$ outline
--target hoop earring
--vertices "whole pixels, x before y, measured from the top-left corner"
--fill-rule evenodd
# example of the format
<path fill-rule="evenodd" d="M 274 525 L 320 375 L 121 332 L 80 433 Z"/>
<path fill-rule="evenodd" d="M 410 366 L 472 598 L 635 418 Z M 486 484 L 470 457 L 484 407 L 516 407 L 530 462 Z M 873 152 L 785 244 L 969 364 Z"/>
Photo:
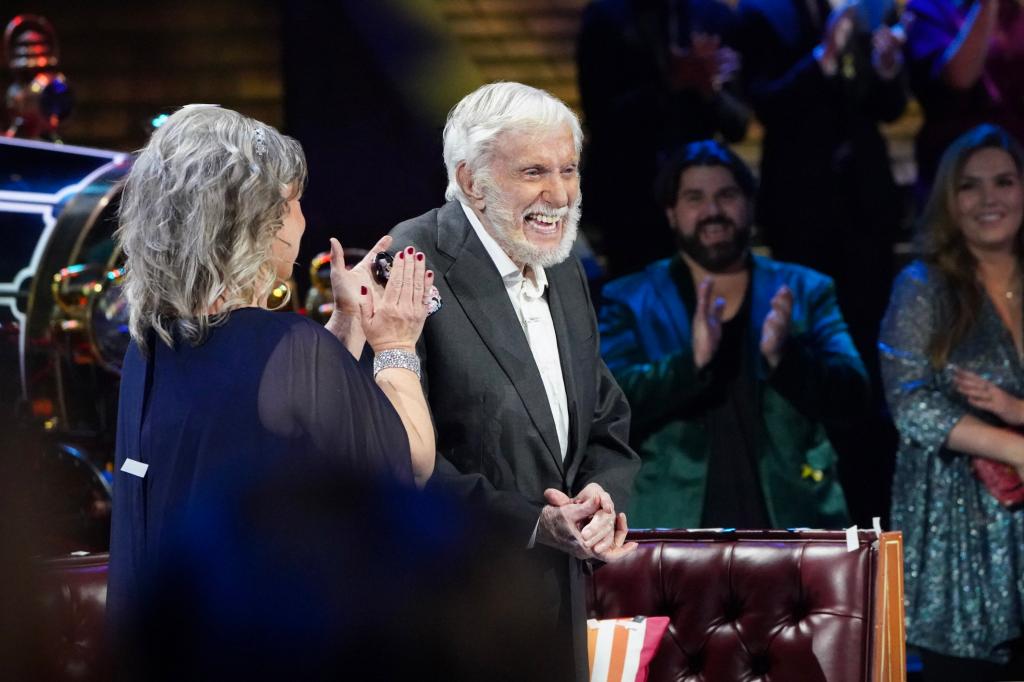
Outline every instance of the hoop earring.
<path fill-rule="evenodd" d="M 288 281 L 279 281 L 272 289 L 267 299 L 267 309 L 273 312 L 277 312 L 286 308 L 291 300 L 291 287 Z"/>

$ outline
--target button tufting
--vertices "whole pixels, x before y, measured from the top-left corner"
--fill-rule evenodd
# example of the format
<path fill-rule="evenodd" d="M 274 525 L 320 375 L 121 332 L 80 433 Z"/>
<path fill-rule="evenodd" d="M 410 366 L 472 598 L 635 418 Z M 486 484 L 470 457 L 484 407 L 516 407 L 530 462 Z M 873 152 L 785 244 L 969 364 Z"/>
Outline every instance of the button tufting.
<path fill-rule="evenodd" d="M 730 595 L 723 606 L 723 617 L 726 622 L 732 622 L 737 620 L 741 616 L 743 605 L 734 595 Z"/>
<path fill-rule="evenodd" d="M 766 675 L 769 671 L 770 663 L 770 659 L 766 651 L 764 653 L 751 654 L 751 673 L 756 676 L 761 676 Z"/>
<path fill-rule="evenodd" d="M 699 650 L 687 655 L 686 664 L 689 669 L 689 675 L 697 675 L 701 673 L 704 667 L 705 663 L 703 652 L 703 650 Z"/>
<path fill-rule="evenodd" d="M 809 610 L 808 604 L 805 601 L 801 600 L 794 603 L 791 610 L 792 620 L 797 623 L 807 617 Z"/>
<path fill-rule="evenodd" d="M 769 531 L 739 531 L 709 538 L 710 531 L 640 531 L 635 537 L 648 540 L 640 546 L 658 559 L 646 562 L 615 563 L 604 567 L 594 597 L 615 615 L 630 613 L 662 613 L 672 618 L 674 645 L 660 650 L 652 680 L 715 680 L 824 679 L 820 673 L 809 671 L 808 663 L 816 660 L 832 679 L 863 680 L 870 676 L 870 636 L 881 623 L 871 601 L 877 594 L 863 588 L 879 578 L 881 553 L 875 556 L 846 552 L 844 532 L 807 532 L 798 534 Z M 891 661 L 904 659 L 903 643 L 895 636 L 884 654 Z M 898 585 L 890 584 L 892 605 L 899 605 L 902 595 Z"/>

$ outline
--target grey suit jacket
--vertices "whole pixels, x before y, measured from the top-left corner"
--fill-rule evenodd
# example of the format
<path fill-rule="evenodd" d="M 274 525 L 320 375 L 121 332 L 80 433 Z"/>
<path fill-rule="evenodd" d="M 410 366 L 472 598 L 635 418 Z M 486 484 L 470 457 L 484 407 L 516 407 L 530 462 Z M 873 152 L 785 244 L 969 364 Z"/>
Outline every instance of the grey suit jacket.
<path fill-rule="evenodd" d="M 540 374 L 498 271 L 456 201 L 400 224 L 392 232 L 396 249 L 412 244 L 425 253 L 444 302 L 443 310 L 428 319 L 418 348 L 438 437 L 438 477 L 464 479 L 456 486 L 503 516 L 519 532 L 516 541 L 526 546 L 544 503 L 543 490 L 551 486 L 572 495 L 594 480 L 612 495 L 618 510 L 624 508 L 640 460 L 628 445 L 629 406 L 600 356 L 596 321 L 581 264 L 574 258 L 546 270 L 549 282 L 548 298 L 556 333 L 570 413 L 570 440 L 565 461 L 561 460 L 555 428 Z"/>
<path fill-rule="evenodd" d="M 391 232 L 396 250 L 412 244 L 425 253 L 445 307 L 427 320 L 418 348 L 424 371 L 424 381 L 437 432 L 438 460 L 432 484 L 454 491 L 473 506 L 480 505 L 497 518 L 513 546 L 526 548 L 544 503 L 543 490 L 552 487 L 572 496 L 593 480 L 611 494 L 617 509 L 625 509 L 640 459 L 628 446 L 629 406 L 600 356 L 597 324 L 581 264 L 574 258 L 545 270 L 549 281 L 548 300 L 555 329 L 570 415 L 568 452 L 562 462 L 555 427 L 541 377 L 501 277 L 458 202 L 452 202 L 401 224 Z M 583 613 L 581 564 L 565 555 L 539 546 L 529 553 L 539 562 L 538 571 L 551 575 L 543 587 L 548 603 L 560 611 L 558 621 L 572 620 L 578 662 Z"/>

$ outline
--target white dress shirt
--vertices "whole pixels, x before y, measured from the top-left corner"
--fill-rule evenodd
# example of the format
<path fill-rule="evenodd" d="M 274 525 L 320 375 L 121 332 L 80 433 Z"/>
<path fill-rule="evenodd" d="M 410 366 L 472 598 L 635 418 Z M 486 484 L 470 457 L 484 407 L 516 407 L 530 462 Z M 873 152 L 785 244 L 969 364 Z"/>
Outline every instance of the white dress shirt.
<path fill-rule="evenodd" d="M 568 442 L 569 418 L 566 393 L 555 332 L 548 303 L 544 294 L 548 284 L 545 271 L 542 267 L 527 266 L 532 272 L 533 278 L 525 276 L 484 227 L 473 210 L 465 204 L 461 205 L 470 223 L 501 275 L 508 295 L 524 332 L 543 383 L 556 429 L 562 460 L 566 457 Z"/>

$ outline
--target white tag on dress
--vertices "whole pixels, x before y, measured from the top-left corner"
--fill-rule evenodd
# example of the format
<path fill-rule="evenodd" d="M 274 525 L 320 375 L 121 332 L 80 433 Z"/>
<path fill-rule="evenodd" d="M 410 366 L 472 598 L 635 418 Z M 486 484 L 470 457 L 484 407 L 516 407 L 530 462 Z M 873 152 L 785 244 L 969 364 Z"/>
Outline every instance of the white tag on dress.
<path fill-rule="evenodd" d="M 121 468 L 121 471 L 143 479 L 148 471 L 148 464 L 134 460 L 130 458 L 126 458 Z"/>
<path fill-rule="evenodd" d="M 855 525 L 846 529 L 846 541 L 847 551 L 856 551 L 859 547 L 858 527 Z"/>
<path fill-rule="evenodd" d="M 873 517 L 872 520 L 873 529 L 876 534 L 876 536 L 880 536 L 882 533 L 880 522 L 880 517 Z"/>

